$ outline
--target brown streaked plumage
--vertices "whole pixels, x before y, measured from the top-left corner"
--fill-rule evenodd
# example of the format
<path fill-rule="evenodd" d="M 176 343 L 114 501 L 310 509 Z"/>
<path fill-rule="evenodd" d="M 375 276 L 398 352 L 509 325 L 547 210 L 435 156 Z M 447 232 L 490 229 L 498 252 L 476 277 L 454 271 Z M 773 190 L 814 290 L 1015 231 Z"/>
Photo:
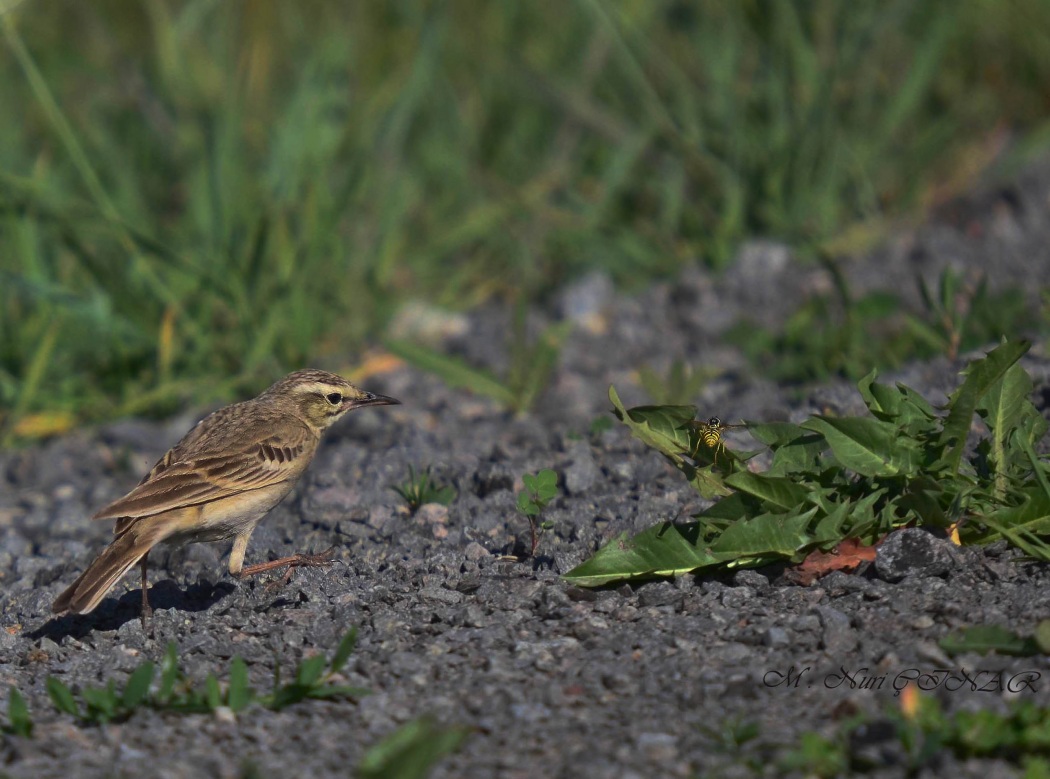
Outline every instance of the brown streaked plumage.
<path fill-rule="evenodd" d="M 56 598 L 52 611 L 84 614 L 93 610 L 117 581 L 134 565 L 141 564 L 144 620 L 149 613 L 146 578 L 148 551 L 161 542 L 182 543 L 234 539 L 228 567 L 233 576 L 243 577 L 282 566 L 322 565 L 328 562 L 326 555 L 297 555 L 244 568 L 245 551 L 252 532 L 262 517 L 287 495 L 313 459 L 323 432 L 348 411 L 365 406 L 399 404 L 395 399 L 361 390 L 337 375 L 317 370 L 303 370 L 287 375 L 256 398 L 224 407 L 204 418 L 166 454 L 131 492 L 97 512 L 92 519 L 115 519 L 115 539 L 74 583 Z"/>

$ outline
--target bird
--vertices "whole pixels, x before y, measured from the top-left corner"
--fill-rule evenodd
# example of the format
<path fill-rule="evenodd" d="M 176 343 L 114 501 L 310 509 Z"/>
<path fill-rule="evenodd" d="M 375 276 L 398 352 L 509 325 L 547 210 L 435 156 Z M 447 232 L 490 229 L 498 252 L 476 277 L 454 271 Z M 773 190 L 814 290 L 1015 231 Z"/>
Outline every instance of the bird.
<path fill-rule="evenodd" d="M 143 627 L 152 612 L 148 598 L 147 561 L 150 550 L 162 542 L 177 544 L 233 539 L 228 568 L 231 575 L 239 579 L 287 565 L 287 577 L 298 567 L 330 564 L 329 554 L 300 554 L 244 567 L 245 552 L 253 531 L 262 518 L 290 492 L 316 454 L 323 433 L 348 412 L 363 407 L 401 404 L 394 398 L 362 390 L 336 374 L 312 369 L 290 373 L 253 399 L 226 406 L 203 418 L 153 466 L 135 489 L 95 513 L 92 520 L 115 519 L 114 539 L 78 578 L 53 601 L 52 611 L 57 614 L 86 614 L 95 609 L 114 585 L 137 563 L 141 569 Z"/>

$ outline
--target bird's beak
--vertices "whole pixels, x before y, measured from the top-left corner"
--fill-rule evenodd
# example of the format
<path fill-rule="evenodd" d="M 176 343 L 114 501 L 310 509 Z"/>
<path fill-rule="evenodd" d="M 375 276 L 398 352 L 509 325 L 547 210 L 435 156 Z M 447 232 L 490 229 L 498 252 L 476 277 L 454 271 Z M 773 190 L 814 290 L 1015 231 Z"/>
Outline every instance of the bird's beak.
<path fill-rule="evenodd" d="M 402 403 L 398 400 L 391 397 L 375 393 L 368 392 L 361 398 L 345 400 L 343 405 L 345 410 L 349 410 L 366 406 L 391 405 L 398 405 Z"/>

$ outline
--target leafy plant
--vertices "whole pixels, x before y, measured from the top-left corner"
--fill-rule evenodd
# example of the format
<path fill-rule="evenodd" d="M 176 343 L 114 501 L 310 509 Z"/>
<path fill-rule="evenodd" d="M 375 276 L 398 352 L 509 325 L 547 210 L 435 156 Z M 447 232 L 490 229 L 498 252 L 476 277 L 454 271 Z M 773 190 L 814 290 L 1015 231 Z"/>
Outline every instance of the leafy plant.
<path fill-rule="evenodd" d="M 351 698 L 369 694 L 367 689 L 332 683 L 333 677 L 340 673 L 351 655 L 356 644 L 357 633 L 356 628 L 348 632 L 341 641 L 327 666 L 324 655 L 317 655 L 304 659 L 297 667 L 294 681 L 284 684 L 280 683 L 280 665 L 276 668 L 273 690 L 270 695 L 260 697 L 260 703 L 270 709 L 280 710 L 290 705 L 309 699 Z"/>
<path fill-rule="evenodd" d="M 10 686 L 9 691 L 7 717 L 7 723 L 0 728 L 1 733 L 27 738 L 31 737 L 33 729 L 33 723 L 24 699 L 16 687 Z"/>
<path fill-rule="evenodd" d="M 530 524 L 531 543 L 530 556 L 535 556 L 539 538 L 539 531 L 548 530 L 554 526 L 550 520 L 539 522 L 539 516 L 557 493 L 557 475 L 553 470 L 544 469 L 534 476 L 529 474 L 523 475 L 523 482 L 526 488 L 517 494 L 517 507 L 527 518 Z"/>
<path fill-rule="evenodd" d="M 1050 620 L 1042 620 L 1031 636 L 1021 635 L 1004 627 L 996 625 L 981 625 L 970 627 L 943 637 L 939 642 L 940 647 L 951 655 L 967 652 L 976 652 L 982 654 L 993 651 L 1003 655 L 1024 656 L 1033 656 L 1041 654 L 1050 654 Z"/>
<path fill-rule="evenodd" d="M 691 459 L 689 422 L 696 414 L 694 407 L 658 406 L 624 409 L 612 387 L 609 393 L 617 414 L 637 438 L 664 454 L 703 496 L 722 498 L 690 523 L 663 522 L 630 538 L 622 534 L 565 576 L 576 584 L 595 586 L 619 580 L 672 575 L 713 567 L 757 566 L 778 559 L 800 562 L 811 549 L 828 550 L 848 537 L 870 545 L 894 528 L 909 524 L 943 529 L 958 524 L 963 542 L 982 543 L 1004 537 L 1034 557 L 1050 561 L 1050 546 L 1043 539 L 1050 531 L 1050 464 L 1035 455 L 1034 446 L 1046 432 L 1047 423 L 1031 403 L 1032 380 L 1017 363 L 1030 344 L 1006 342 L 966 368 L 962 385 L 951 395 L 942 415 L 910 387 L 878 385 L 874 371 L 857 385 L 871 415 L 844 418 L 816 415 L 799 425 L 784 422 L 747 425 L 751 434 L 769 447 L 773 454 L 768 470 L 758 474 L 742 468 L 723 475 L 712 466 L 700 467 Z M 983 421 L 984 433 L 974 449 L 967 446 L 975 413 Z"/>
<path fill-rule="evenodd" d="M 175 643 L 169 643 L 160 664 L 160 673 L 154 690 L 155 664 L 146 660 L 131 673 L 122 691 L 118 692 L 115 681 L 111 680 L 101 687 L 85 686 L 76 694 L 57 677 L 49 676 L 45 685 L 54 707 L 88 725 L 127 720 L 140 706 L 149 706 L 155 709 L 188 713 L 203 713 L 225 708 L 237 713 L 256 703 L 276 711 L 303 700 L 356 697 L 368 694 L 368 690 L 332 683 L 333 679 L 344 667 L 356 643 L 356 628 L 343 637 L 329 663 L 322 654 L 304 659 L 297 667 L 294 680 L 285 684 L 281 683 L 279 665 L 276 669 L 272 692 L 260 696 L 250 685 L 247 664 L 237 656 L 231 662 L 225 690 L 214 673 L 207 676 L 202 687 L 194 687 L 179 667 Z"/>
<path fill-rule="evenodd" d="M 438 760 L 456 750 L 470 733 L 469 729 L 461 726 L 442 726 L 428 716 L 407 723 L 367 751 L 359 764 L 356 775 L 360 779 L 421 779 L 428 775 Z"/>
<path fill-rule="evenodd" d="M 409 508 L 413 513 L 421 506 L 428 503 L 439 503 L 447 506 L 456 497 L 456 489 L 450 485 L 440 485 L 431 477 L 431 466 L 427 466 L 423 471 L 417 473 L 413 467 L 409 464 L 409 476 L 402 484 L 391 487 L 407 504 Z"/>
<path fill-rule="evenodd" d="M 549 326 L 534 340 L 530 340 L 526 331 L 526 308 L 519 304 L 515 309 L 508 348 L 510 359 L 505 376 L 500 378 L 489 371 L 475 367 L 456 357 L 439 353 L 425 347 L 405 341 L 392 341 L 387 344 L 390 351 L 422 369 L 436 374 L 452 387 L 461 387 L 489 397 L 517 413 L 522 413 L 532 408 L 547 385 L 556 366 L 562 343 L 572 326 L 571 320 Z"/>

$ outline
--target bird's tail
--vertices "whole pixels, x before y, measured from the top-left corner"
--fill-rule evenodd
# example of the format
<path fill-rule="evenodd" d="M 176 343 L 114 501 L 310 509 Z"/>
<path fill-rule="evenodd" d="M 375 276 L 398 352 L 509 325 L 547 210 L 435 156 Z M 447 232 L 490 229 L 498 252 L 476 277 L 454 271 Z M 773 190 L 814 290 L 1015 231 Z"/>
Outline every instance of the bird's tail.
<path fill-rule="evenodd" d="M 159 540 L 156 532 L 144 532 L 139 523 L 133 523 L 111 543 L 69 587 L 57 597 L 52 606 L 53 613 L 86 614 L 95 609 L 103 598 L 122 576 L 142 559 Z"/>

